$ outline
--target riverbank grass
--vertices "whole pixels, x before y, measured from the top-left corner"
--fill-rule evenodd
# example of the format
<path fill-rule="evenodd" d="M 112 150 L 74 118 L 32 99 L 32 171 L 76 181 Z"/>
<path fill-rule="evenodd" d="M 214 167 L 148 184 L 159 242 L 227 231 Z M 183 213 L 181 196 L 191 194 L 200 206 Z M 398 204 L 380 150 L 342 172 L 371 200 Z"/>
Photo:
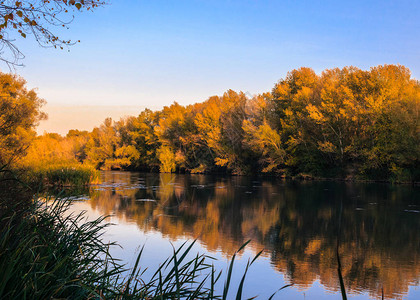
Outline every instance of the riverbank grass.
<path fill-rule="evenodd" d="M 89 165 L 85 165 L 78 163 L 59 163 L 57 164 L 33 165 L 25 168 L 24 173 L 25 181 L 33 186 L 50 187 L 48 186 L 63 187 L 76 187 L 85 186 L 92 184 L 99 183 L 99 171 Z"/>
<path fill-rule="evenodd" d="M 93 296 L 97 297 L 101 292 L 112 288 L 111 283 L 108 279 L 120 271 L 121 267 L 113 261 L 108 252 L 109 248 L 112 244 L 105 244 L 100 239 L 103 231 L 107 224 L 103 224 L 103 218 L 92 221 L 86 221 L 83 213 L 75 216 L 65 214 L 70 203 L 65 201 L 57 200 L 50 204 L 38 201 L 25 209 L 16 210 L 11 206 L 1 212 L 1 220 L 0 251 L 1 255 L 0 262 L 1 273 L 0 288 L 0 299 L 49 299 L 53 298 L 70 299 L 86 299 Z"/>

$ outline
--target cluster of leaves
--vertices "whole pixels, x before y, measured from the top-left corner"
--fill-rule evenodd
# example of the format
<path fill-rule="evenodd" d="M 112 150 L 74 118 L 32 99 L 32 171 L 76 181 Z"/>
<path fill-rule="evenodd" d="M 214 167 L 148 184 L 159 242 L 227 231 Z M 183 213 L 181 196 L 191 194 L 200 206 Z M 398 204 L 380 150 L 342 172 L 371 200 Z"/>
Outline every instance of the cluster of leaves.
<path fill-rule="evenodd" d="M 71 40 L 63 39 L 53 32 L 51 28 L 67 27 L 69 23 L 73 20 L 75 11 L 90 10 L 105 4 L 105 1 L 99 0 L 44 0 L 8 1 L 2 0 L 0 3 L 0 59 L 9 64 L 16 64 L 23 55 L 19 50 L 15 43 L 16 36 L 25 38 L 30 35 L 43 47 L 51 47 L 63 49 L 63 46 L 74 44 Z"/>

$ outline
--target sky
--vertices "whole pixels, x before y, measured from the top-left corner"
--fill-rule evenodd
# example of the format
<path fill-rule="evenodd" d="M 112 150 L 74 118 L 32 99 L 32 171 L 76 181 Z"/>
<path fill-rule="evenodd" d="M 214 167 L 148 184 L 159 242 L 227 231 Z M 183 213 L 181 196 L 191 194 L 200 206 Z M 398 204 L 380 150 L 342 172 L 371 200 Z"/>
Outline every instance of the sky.
<path fill-rule="evenodd" d="M 364 69 L 381 64 L 401 64 L 411 69 L 413 78 L 420 78 L 420 1 L 414 0 L 347 1 L 311 0 L 270 1 L 256 0 L 179 0 L 175 1 L 147 0 L 108 0 L 109 4 L 94 11 L 77 14 L 69 29 L 59 31 L 62 37 L 82 41 L 68 50 L 44 49 L 32 39 L 19 39 L 16 44 L 27 57 L 22 61 L 26 67 L 17 67 L 16 72 L 27 80 L 28 87 L 37 88 L 38 94 L 48 102 L 45 109 L 50 115 L 50 120 L 41 124 L 40 130 L 64 133 L 70 128 L 91 129 L 95 125 L 71 118 L 90 107 L 89 117 L 96 120 L 109 110 L 115 118 L 125 115 L 136 114 L 145 108 L 159 109 L 176 101 L 183 105 L 204 101 L 212 95 L 220 95 L 229 89 L 254 94 L 270 91 L 278 80 L 285 77 L 288 71 L 304 66 L 313 68 L 318 74 L 325 69 L 352 65 Z M 5 65 L 0 66 L 2 71 L 9 71 Z"/>

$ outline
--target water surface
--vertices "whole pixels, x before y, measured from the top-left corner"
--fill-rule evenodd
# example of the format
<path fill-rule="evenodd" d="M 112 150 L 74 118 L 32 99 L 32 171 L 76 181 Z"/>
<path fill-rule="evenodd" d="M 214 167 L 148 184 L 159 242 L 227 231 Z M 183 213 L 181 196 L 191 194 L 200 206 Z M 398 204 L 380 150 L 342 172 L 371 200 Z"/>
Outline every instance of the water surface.
<path fill-rule="evenodd" d="M 173 252 L 171 242 L 176 247 L 187 241 L 198 240 L 193 252 L 208 253 L 218 259 L 215 263 L 216 268 L 225 270 L 232 255 L 245 241 L 252 241 L 240 255 L 234 275 L 234 284 L 238 283 L 247 260 L 264 248 L 264 253 L 252 267 L 246 281 L 245 296 L 249 297 L 259 295 L 259 299 L 265 299 L 286 283 L 294 285 L 279 292 L 274 299 L 341 299 L 337 268 L 337 242 L 346 291 L 350 299 L 381 299 L 382 288 L 386 299 L 420 299 L 420 187 L 365 183 L 325 182 L 288 182 L 277 179 L 164 174 L 149 174 L 129 172 L 102 172 L 102 184 L 95 186 L 73 206 L 73 210 L 87 210 L 90 218 L 105 214 L 113 216 L 108 220 L 116 224 L 109 229 L 104 238 L 117 241 L 122 247 L 113 249 L 113 253 L 129 264 L 133 264 L 138 246 L 146 244 L 142 264 L 153 269 Z"/>

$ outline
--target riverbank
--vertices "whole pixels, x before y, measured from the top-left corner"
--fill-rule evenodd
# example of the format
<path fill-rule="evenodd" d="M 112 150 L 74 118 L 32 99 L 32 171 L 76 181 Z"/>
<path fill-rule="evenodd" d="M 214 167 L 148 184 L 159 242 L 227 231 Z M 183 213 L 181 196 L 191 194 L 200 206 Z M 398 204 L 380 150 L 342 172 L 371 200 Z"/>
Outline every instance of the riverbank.
<path fill-rule="evenodd" d="M 200 175 L 212 176 L 233 177 L 246 177 L 269 178 L 273 178 L 290 181 L 323 181 L 344 182 L 367 183 L 379 183 L 413 185 L 420 185 L 420 181 L 415 181 L 392 179 L 368 179 L 361 176 L 357 176 L 351 175 L 343 177 L 330 177 L 314 176 L 309 174 L 301 173 L 294 175 L 287 175 L 274 173 L 267 173 L 235 174 L 224 172 L 212 172 L 208 171 L 204 172 L 194 172 L 194 173 L 185 171 L 171 172 L 159 172 L 159 170 L 137 169 L 122 169 L 104 170 L 101 171 L 112 171 L 135 172 L 147 173 L 156 174 L 177 174 Z"/>

